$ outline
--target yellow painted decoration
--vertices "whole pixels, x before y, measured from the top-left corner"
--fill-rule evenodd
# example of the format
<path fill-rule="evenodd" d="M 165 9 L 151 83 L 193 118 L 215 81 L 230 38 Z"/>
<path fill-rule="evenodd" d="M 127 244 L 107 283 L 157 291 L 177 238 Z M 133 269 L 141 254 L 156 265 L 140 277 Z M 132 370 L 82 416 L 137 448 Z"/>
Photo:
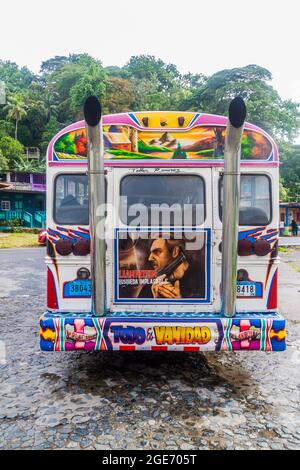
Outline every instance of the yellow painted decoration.
<path fill-rule="evenodd" d="M 286 330 L 281 330 L 278 332 L 276 332 L 272 329 L 270 332 L 270 337 L 271 339 L 275 337 L 279 340 L 282 340 L 286 338 Z"/>
<path fill-rule="evenodd" d="M 171 112 L 156 111 L 152 112 L 147 112 L 143 113 L 139 112 L 133 113 L 139 122 L 141 127 L 150 128 L 150 129 L 159 128 L 163 129 L 164 128 L 174 128 L 183 129 L 187 127 L 195 115 L 195 113 L 191 112 Z M 179 125 L 178 118 L 180 117 L 184 117 L 184 121 L 182 126 Z M 143 122 L 143 118 L 148 118 L 148 126 L 145 126 Z"/>
<path fill-rule="evenodd" d="M 156 341 L 158 345 L 167 344 L 171 345 L 174 344 L 205 344 L 209 342 L 211 338 L 211 332 L 209 328 L 205 326 L 200 327 L 198 326 L 194 327 L 166 326 L 154 326 L 154 330 Z"/>
<path fill-rule="evenodd" d="M 44 331 L 41 327 L 40 329 L 40 335 L 45 341 L 49 341 L 49 340 L 54 342 L 56 337 L 56 332 L 48 328 L 45 330 Z"/>

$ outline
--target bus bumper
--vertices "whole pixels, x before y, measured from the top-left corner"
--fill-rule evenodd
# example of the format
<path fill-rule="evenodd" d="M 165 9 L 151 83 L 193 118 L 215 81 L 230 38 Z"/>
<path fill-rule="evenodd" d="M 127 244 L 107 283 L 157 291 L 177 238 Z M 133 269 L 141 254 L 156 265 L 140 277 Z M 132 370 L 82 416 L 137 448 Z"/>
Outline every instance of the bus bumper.
<path fill-rule="evenodd" d="M 181 313 L 153 314 L 120 312 L 111 314 L 105 317 L 97 317 L 89 313 L 82 313 L 50 312 L 46 311 L 40 319 L 40 346 L 42 351 L 107 350 L 156 350 L 193 352 L 204 351 L 284 351 L 286 347 L 286 321 L 276 313 L 246 313 L 237 314 L 232 318 L 224 318 L 220 314 L 202 313 Z"/>

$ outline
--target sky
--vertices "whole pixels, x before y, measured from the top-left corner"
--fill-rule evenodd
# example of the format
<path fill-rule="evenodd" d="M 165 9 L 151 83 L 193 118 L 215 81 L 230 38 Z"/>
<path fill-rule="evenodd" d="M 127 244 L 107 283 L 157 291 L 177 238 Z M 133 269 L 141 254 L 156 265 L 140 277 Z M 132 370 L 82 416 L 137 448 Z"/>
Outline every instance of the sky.
<path fill-rule="evenodd" d="M 0 59 L 13 61 L 20 65 L 25 65 L 34 72 L 38 73 L 42 61 L 56 55 L 65 55 L 85 52 L 102 61 L 103 65 L 124 65 L 132 55 L 145 54 L 153 55 L 169 63 L 174 63 L 181 73 L 191 72 L 209 75 L 223 69 L 243 66 L 254 63 L 270 70 L 273 77 L 272 85 L 276 88 L 282 98 L 300 102 L 300 64 L 299 60 L 300 40 L 299 28 L 300 4 L 297 0 L 163 0 L 113 0 L 109 1 L 95 0 L 22 0 L 5 0 L 0 3 Z"/>

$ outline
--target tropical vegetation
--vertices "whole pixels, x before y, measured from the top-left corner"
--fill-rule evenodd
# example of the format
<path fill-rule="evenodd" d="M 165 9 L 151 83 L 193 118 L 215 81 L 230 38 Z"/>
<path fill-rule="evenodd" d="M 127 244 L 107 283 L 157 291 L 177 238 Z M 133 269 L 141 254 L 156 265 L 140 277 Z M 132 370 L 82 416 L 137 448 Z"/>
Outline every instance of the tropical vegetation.
<path fill-rule="evenodd" d="M 104 67 L 101 62 L 87 54 L 71 54 L 67 56 L 56 56 L 43 61 L 39 74 L 35 74 L 26 67 L 21 67 L 12 62 L 0 60 L 0 81 L 4 82 L 7 97 L 5 106 L 0 106 L 0 172 L 10 169 L 16 169 L 20 171 L 42 171 L 45 166 L 44 161 L 27 161 L 24 155 L 24 147 L 39 147 L 44 158 L 48 143 L 55 133 L 72 122 L 82 118 L 82 105 L 87 96 L 91 94 L 98 96 L 101 101 L 104 113 L 150 110 L 163 110 L 202 111 L 218 114 L 226 114 L 229 101 L 236 95 L 242 96 L 247 102 L 248 120 L 264 129 L 273 136 L 279 145 L 282 163 L 281 168 L 281 199 L 286 200 L 300 200 L 300 148 L 292 146 L 300 128 L 300 115 L 299 104 L 292 101 L 282 99 L 272 85 L 272 74 L 266 69 L 254 64 L 243 67 L 219 71 L 209 77 L 199 73 L 180 74 L 175 64 L 168 64 L 161 60 L 149 55 L 132 56 L 123 67 L 114 66 Z M 62 149 L 75 144 L 62 140 L 60 144 Z M 244 141 L 243 145 L 246 152 L 249 142 Z M 81 142 L 75 142 L 80 148 Z"/>

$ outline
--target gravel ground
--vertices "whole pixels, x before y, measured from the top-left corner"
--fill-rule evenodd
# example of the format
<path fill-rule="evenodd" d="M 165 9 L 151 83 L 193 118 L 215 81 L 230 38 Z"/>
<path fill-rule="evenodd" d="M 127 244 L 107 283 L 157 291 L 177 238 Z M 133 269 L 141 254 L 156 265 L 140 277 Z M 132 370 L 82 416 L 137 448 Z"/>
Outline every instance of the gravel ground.
<path fill-rule="evenodd" d="M 284 262 L 281 266 L 281 306 L 288 321 L 288 350 L 283 353 L 209 353 L 205 354 L 152 352 L 54 353 L 39 352 L 38 333 L 38 318 L 45 306 L 45 271 L 43 262 L 44 248 L 0 250 L 0 272 L 2 283 L 0 290 L 0 315 L 2 326 L 0 337 L 0 363 L 1 385 L 0 410 L 0 449 L 183 449 L 300 449 L 299 381 L 300 377 L 300 251 L 281 252 Z"/>

